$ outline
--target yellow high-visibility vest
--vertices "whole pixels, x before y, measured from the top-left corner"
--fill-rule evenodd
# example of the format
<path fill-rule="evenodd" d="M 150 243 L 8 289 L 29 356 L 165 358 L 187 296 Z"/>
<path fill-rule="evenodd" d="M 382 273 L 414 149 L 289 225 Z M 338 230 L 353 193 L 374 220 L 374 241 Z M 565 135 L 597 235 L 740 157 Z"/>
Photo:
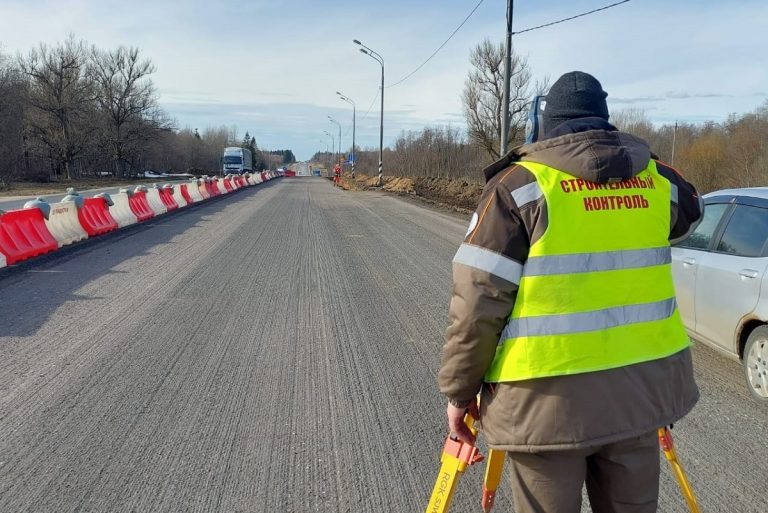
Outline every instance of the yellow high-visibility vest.
<path fill-rule="evenodd" d="M 531 245 L 528 258 L 524 264 L 515 303 L 499 342 L 493 362 L 485 376 L 486 382 L 501 382 L 599 371 L 667 357 L 684 349 L 690 344 L 677 308 L 671 269 L 671 252 L 668 240 L 670 229 L 670 200 L 677 201 L 677 187 L 657 172 L 655 161 L 651 160 L 646 169 L 630 180 L 601 184 L 593 183 L 539 163 L 518 162 L 536 176 L 533 193 L 545 197 L 548 223 L 544 236 Z"/>

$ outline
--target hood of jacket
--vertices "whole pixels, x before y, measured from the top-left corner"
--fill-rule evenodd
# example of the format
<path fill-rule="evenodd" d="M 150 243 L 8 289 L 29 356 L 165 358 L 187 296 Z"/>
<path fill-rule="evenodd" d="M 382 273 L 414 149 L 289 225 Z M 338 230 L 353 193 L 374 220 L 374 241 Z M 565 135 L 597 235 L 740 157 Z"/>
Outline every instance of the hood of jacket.
<path fill-rule="evenodd" d="M 616 182 L 632 178 L 646 168 L 651 158 L 651 152 L 647 142 L 630 134 L 616 130 L 612 125 L 599 118 L 584 118 L 563 123 L 547 134 L 548 138 L 539 142 L 516 147 L 499 160 L 483 171 L 487 181 L 502 170 L 517 162 L 524 161 L 540 163 L 560 170 L 579 178 L 598 183 Z"/>

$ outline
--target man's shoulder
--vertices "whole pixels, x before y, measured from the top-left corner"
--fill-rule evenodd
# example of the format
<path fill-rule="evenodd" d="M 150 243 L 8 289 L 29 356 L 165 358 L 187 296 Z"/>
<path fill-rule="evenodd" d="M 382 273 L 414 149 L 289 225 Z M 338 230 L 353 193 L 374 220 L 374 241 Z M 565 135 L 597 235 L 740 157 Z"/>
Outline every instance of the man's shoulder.
<path fill-rule="evenodd" d="M 518 162 L 511 162 L 508 166 L 497 173 L 488 181 L 485 187 L 486 190 L 501 190 L 507 193 L 513 193 L 518 190 L 537 182 L 536 176 L 525 167 Z"/>

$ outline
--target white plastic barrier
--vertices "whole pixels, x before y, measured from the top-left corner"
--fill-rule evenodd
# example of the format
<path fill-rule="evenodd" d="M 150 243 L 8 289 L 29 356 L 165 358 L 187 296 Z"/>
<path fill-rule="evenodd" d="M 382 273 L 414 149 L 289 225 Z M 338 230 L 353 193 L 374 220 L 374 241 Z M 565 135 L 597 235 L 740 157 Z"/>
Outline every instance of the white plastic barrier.
<path fill-rule="evenodd" d="M 253 175 L 248 175 L 246 178 L 247 182 L 252 186 L 256 185 L 257 183 Z"/>
<path fill-rule="evenodd" d="M 210 195 L 209 191 L 207 189 L 205 184 L 206 184 L 205 180 L 199 180 L 198 183 L 198 191 L 202 198 L 205 200 L 209 199 Z"/>
<path fill-rule="evenodd" d="M 199 185 L 196 181 L 193 181 L 185 184 L 187 189 L 188 194 L 194 203 L 200 202 L 204 199 L 200 192 Z"/>
<path fill-rule="evenodd" d="M 215 184 L 222 195 L 225 194 L 229 192 L 224 185 L 224 183 L 223 179 L 217 179 Z"/>
<path fill-rule="evenodd" d="M 48 229 L 58 243 L 59 247 L 89 238 L 79 221 L 77 207 L 75 201 L 66 201 L 64 202 L 50 204 L 51 210 L 48 218 L 45 222 Z"/>
<path fill-rule="evenodd" d="M 7 265 L 6 261 L 6 257 L 1 253 L 0 254 L 0 268 L 4 267 Z"/>
<path fill-rule="evenodd" d="M 133 213 L 130 207 L 128 191 L 125 189 L 121 189 L 119 193 L 110 195 L 113 203 L 109 208 L 110 213 L 117 223 L 119 228 L 122 228 L 137 223 L 138 221 L 137 217 Z"/>
<path fill-rule="evenodd" d="M 183 196 L 181 192 L 181 188 L 179 184 L 175 184 L 177 185 L 172 186 L 173 192 L 173 197 L 179 207 L 179 208 L 187 207 L 187 201 Z"/>
<path fill-rule="evenodd" d="M 159 194 L 159 190 L 155 187 L 146 188 L 146 197 L 150 207 L 156 215 L 161 215 L 166 213 L 167 209 L 165 205 L 162 201 Z"/>

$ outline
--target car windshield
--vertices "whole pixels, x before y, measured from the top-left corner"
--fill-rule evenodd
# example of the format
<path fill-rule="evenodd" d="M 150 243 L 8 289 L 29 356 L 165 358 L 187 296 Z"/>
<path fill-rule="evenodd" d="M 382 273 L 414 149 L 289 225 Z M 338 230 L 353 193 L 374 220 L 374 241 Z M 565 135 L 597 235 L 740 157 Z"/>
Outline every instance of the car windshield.
<path fill-rule="evenodd" d="M 242 164 L 242 157 L 238 156 L 225 156 L 224 159 L 224 163 L 227 164 Z"/>

